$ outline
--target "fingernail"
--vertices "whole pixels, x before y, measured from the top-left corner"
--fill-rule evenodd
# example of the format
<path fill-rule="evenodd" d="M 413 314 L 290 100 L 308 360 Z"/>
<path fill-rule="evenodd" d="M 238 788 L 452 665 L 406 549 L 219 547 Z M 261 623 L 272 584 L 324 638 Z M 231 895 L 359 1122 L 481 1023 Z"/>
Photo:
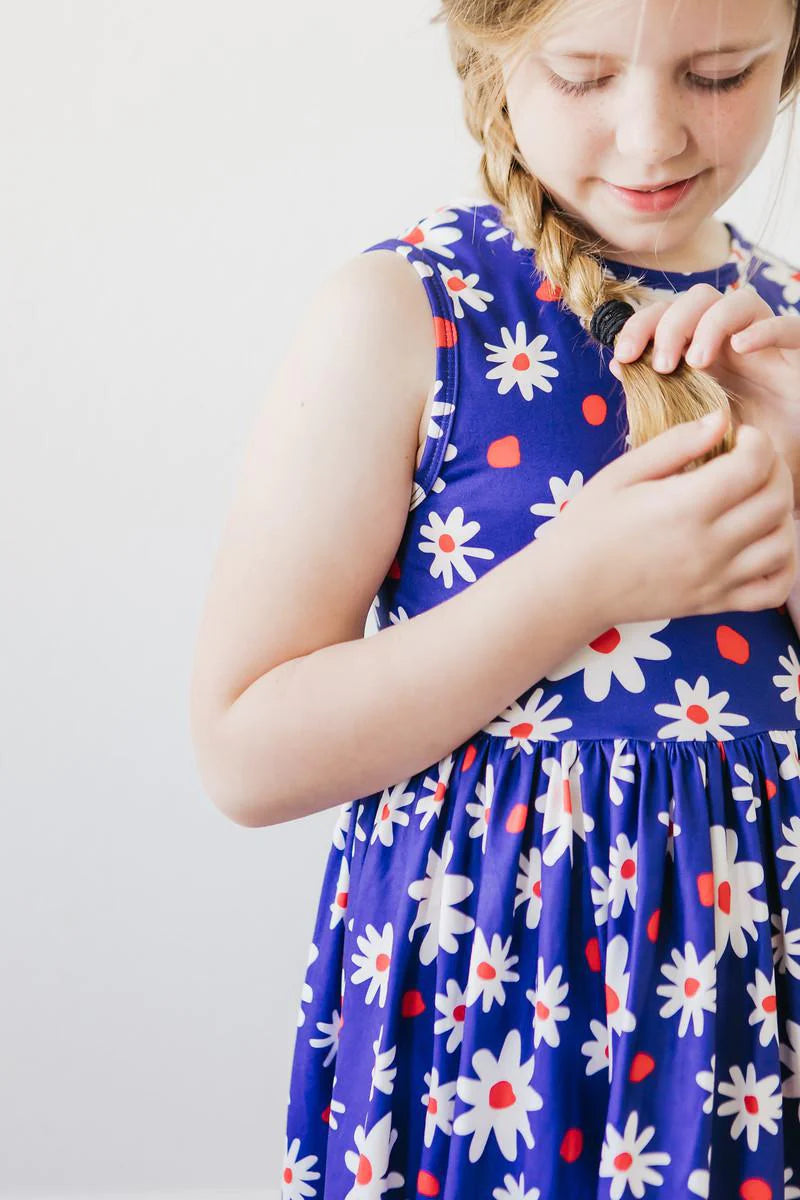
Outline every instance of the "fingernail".
<path fill-rule="evenodd" d="M 617 358 L 623 358 L 633 354 L 635 349 L 633 341 L 629 339 L 623 338 L 615 343 L 614 348 L 614 353 Z"/>

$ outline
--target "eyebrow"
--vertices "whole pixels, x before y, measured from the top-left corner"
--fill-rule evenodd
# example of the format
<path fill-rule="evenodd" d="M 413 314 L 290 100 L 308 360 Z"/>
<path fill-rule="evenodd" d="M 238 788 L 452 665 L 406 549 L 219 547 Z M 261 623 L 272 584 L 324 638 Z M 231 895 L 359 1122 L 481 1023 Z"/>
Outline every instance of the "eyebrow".
<path fill-rule="evenodd" d="M 773 40 L 757 44 L 725 45 L 697 51 L 687 57 L 690 59 L 711 56 L 717 54 L 728 54 L 765 49 L 773 45 Z M 617 57 L 612 54 L 593 52 L 576 51 L 554 47 L 545 48 L 544 53 L 552 56 L 579 59 L 593 60 L 600 59 L 613 59 Z"/>

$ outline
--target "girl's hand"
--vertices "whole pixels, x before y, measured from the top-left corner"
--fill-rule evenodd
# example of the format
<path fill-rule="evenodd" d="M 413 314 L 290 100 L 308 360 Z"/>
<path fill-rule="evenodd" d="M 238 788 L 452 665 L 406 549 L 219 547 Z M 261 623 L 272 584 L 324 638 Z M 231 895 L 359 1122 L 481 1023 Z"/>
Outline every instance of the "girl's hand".
<path fill-rule="evenodd" d="M 794 487 L 794 511 L 800 510 L 800 313 L 777 315 L 750 284 L 723 294 L 709 284 L 697 284 L 675 298 L 645 305 L 630 316 L 616 338 L 614 357 L 608 367 L 619 378 L 618 363 L 637 360 L 650 341 L 654 342 L 653 365 L 658 371 L 673 372 L 683 355 L 689 367 L 701 368 L 715 378 L 730 394 L 735 427 L 744 421 L 764 431 L 789 467 Z M 664 355 L 663 366 L 656 356 L 660 353 Z"/>

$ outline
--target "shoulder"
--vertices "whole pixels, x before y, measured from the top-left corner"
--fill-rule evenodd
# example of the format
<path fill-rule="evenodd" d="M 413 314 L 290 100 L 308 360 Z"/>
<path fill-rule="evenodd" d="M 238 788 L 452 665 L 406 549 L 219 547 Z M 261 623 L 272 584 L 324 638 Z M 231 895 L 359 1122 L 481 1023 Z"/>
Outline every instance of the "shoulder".
<path fill-rule="evenodd" d="M 800 306 L 800 266 L 786 257 L 784 253 L 750 241 L 739 233 L 733 244 L 740 262 L 742 281 L 748 283 L 760 293 L 776 311 Z"/>

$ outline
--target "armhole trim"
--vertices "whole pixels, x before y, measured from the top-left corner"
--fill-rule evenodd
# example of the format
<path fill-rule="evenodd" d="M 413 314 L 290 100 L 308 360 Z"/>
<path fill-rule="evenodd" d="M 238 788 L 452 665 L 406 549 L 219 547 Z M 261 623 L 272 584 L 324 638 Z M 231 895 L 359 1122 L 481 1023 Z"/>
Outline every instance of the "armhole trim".
<path fill-rule="evenodd" d="M 436 391 L 420 463 L 415 469 L 410 507 L 415 508 L 427 497 L 439 475 L 450 440 L 456 405 L 459 373 L 458 354 L 458 332 L 453 306 L 440 275 L 436 261 L 431 261 L 427 253 L 400 238 L 390 238 L 363 249 L 362 253 L 380 249 L 391 249 L 407 259 L 418 275 L 425 288 L 434 323 L 436 353 L 435 357 Z M 431 433 L 431 429 L 439 430 L 439 437 Z M 417 269 L 417 264 L 424 268 L 424 272 Z"/>

